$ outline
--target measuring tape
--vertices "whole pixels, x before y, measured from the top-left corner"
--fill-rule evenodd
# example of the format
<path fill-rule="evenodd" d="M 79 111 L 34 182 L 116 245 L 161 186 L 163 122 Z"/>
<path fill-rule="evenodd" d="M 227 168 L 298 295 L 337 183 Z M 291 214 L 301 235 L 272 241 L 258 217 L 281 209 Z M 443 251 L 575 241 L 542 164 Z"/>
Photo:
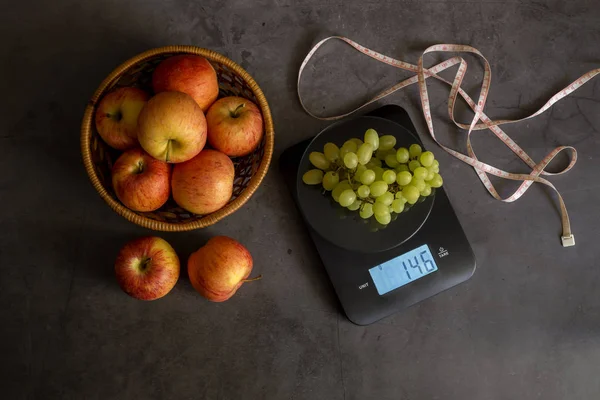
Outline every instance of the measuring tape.
<path fill-rule="evenodd" d="M 556 192 L 559 200 L 562 224 L 562 245 L 566 247 L 575 245 L 575 238 L 571 231 L 570 223 L 566 207 L 562 197 L 554 185 L 538 175 L 558 175 L 569 171 L 577 162 L 577 152 L 572 146 L 559 146 L 537 163 L 498 126 L 523 121 L 542 114 L 557 102 L 573 92 L 600 73 L 600 69 L 593 70 L 585 74 L 550 98 L 538 111 L 524 118 L 515 120 L 492 120 L 483 112 L 491 83 L 491 69 L 487 60 L 477 49 L 467 45 L 441 44 L 430 46 L 423 53 L 415 65 L 392 58 L 367 48 L 345 37 L 331 36 L 320 41 L 312 48 L 303 61 L 299 70 L 297 85 L 298 94 L 301 105 L 308 114 L 315 118 L 323 120 L 336 120 L 347 116 L 407 86 L 418 83 L 423 114 L 430 134 L 434 141 L 448 153 L 473 167 L 479 178 L 493 197 L 504 202 L 513 202 L 520 198 L 535 181 L 548 186 Z M 417 74 L 379 93 L 362 105 L 345 114 L 327 117 L 319 117 L 308 110 L 303 101 L 300 92 L 301 77 L 306 66 L 317 50 L 326 42 L 333 39 L 341 40 L 360 52 L 376 60 Z M 467 130 L 467 156 L 440 143 L 435 136 L 426 82 L 426 78 L 434 78 L 451 86 L 448 102 L 448 114 L 453 123 L 460 128 Z M 516 174 L 505 171 L 478 160 L 471 144 L 471 131 L 489 129 L 522 160 L 533 170 L 528 174 Z M 475 54 L 484 60 L 484 75 L 477 103 L 460 87 L 467 70 L 467 62 L 457 55 L 430 68 L 423 68 L 423 55 L 435 52 L 465 52 Z M 505 179 L 523 181 L 513 194 L 505 198 L 501 197 L 487 176 L 488 173 Z M 470 124 L 458 123 L 454 117 L 454 107 L 458 94 L 462 97 L 474 112 L 474 116 Z M 569 150 L 571 154 L 571 161 L 565 169 L 556 173 L 551 173 L 544 170 L 549 163 L 563 150 Z M 452 83 L 437 74 L 458 64 L 458 70 Z"/>

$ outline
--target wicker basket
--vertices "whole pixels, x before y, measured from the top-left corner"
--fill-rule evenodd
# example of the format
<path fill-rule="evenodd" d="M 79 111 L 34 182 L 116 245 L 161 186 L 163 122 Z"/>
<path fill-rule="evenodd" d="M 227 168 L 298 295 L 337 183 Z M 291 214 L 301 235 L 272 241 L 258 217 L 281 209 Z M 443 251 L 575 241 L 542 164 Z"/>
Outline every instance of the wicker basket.
<path fill-rule="evenodd" d="M 210 50 L 189 46 L 168 46 L 147 51 L 132 58 L 115 69 L 100 85 L 86 107 L 81 128 L 81 149 L 86 170 L 94 187 L 111 208 L 130 221 L 150 229 L 162 231 L 186 231 L 210 226 L 240 208 L 254 193 L 267 173 L 274 147 L 274 131 L 272 118 L 266 98 L 258 85 L 246 71 L 230 59 Z M 242 96 L 256 103 L 261 110 L 264 123 L 264 137 L 258 148 L 248 156 L 232 159 L 235 166 L 235 175 L 233 195 L 228 204 L 216 212 L 205 215 L 196 215 L 182 209 L 171 199 L 156 212 L 135 212 L 126 207 L 117 199 L 111 184 L 111 170 L 113 163 L 120 153 L 106 145 L 96 131 L 94 119 L 97 104 L 104 95 L 115 88 L 123 86 L 134 86 L 142 88 L 151 93 L 151 75 L 156 66 L 165 59 L 176 54 L 193 54 L 200 55 L 208 59 L 216 70 L 220 91 L 219 96 Z"/>

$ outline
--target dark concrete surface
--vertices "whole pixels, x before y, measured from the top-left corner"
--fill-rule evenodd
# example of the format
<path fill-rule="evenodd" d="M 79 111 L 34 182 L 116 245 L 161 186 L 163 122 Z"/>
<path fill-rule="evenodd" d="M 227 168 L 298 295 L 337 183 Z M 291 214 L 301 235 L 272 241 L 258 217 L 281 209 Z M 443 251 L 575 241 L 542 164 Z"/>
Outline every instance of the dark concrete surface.
<path fill-rule="evenodd" d="M 184 276 L 169 296 L 151 303 L 132 300 L 120 291 L 113 276 L 113 262 L 118 249 L 128 240 L 151 233 L 124 220 L 106 206 L 88 182 L 79 153 L 79 126 L 85 103 L 103 77 L 125 59 L 149 48 L 172 44 L 191 44 L 214 49 L 240 63 L 256 78 L 270 102 L 276 126 L 276 154 L 328 125 L 305 114 L 297 101 L 295 81 L 300 61 L 315 41 L 335 32 L 385 53 L 414 63 L 425 46 L 441 42 L 471 44 L 488 56 L 494 74 L 487 113 L 494 118 L 526 116 L 567 83 L 600 64 L 600 9 L 596 1 L 360 1 L 270 0 L 217 2 L 200 1 L 9 1 L 0 12 L 1 61 L 0 156 L 0 344 L 0 397 L 7 399 L 409 399 L 476 400 L 525 399 L 598 399 L 600 354 L 599 227 L 600 114 L 598 81 L 594 81 L 541 117 L 505 128 L 537 161 L 559 144 L 573 144 L 579 151 L 579 162 L 570 174 L 553 178 L 568 207 L 577 241 L 576 247 L 565 249 L 559 245 L 560 222 L 553 193 L 536 185 L 519 201 L 508 205 L 491 199 L 471 169 L 438 150 L 448 192 L 475 251 L 479 267 L 471 281 L 366 328 L 353 325 L 344 316 L 274 162 L 263 185 L 243 209 L 209 229 L 188 233 L 160 235 L 173 243 L 183 260 L 212 235 L 227 234 L 247 245 L 255 258 L 255 271 L 265 279 L 245 286 L 228 302 L 213 305 L 196 294 Z M 334 43 L 325 47 L 306 73 L 303 92 L 314 109 L 329 113 L 342 110 L 407 75 Z M 488 133 L 475 133 L 474 146 L 483 160 L 513 171 L 525 171 L 524 165 Z M 464 136 L 446 122 L 445 87 L 429 84 L 442 141 L 464 150 Z M 414 86 L 380 103 L 398 103 L 409 110 L 426 144 L 433 147 L 420 115 Z M 468 58 L 473 76 L 481 77 L 480 63 Z M 515 184 L 499 182 L 504 192 Z M 564 166 L 564 157 L 553 168 Z"/>

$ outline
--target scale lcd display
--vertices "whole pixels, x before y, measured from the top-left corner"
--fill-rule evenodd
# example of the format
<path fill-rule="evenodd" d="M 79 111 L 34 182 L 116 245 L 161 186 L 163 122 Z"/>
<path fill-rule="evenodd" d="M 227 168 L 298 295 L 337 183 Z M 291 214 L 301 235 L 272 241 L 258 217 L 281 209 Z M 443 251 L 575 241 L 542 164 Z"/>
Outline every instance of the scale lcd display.
<path fill-rule="evenodd" d="M 369 269 L 369 271 L 379 295 L 385 294 L 438 270 L 432 254 L 427 245 L 423 245 L 377 266 Z"/>

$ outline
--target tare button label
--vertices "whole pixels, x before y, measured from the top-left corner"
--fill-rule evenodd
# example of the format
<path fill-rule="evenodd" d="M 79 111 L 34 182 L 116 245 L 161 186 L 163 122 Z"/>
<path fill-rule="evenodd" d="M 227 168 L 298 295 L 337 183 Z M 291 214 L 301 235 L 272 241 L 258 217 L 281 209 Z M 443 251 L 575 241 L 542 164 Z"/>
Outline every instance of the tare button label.
<path fill-rule="evenodd" d="M 440 247 L 438 250 L 438 255 L 441 259 L 442 258 L 449 255 L 449 254 L 448 250 L 443 247 Z"/>

